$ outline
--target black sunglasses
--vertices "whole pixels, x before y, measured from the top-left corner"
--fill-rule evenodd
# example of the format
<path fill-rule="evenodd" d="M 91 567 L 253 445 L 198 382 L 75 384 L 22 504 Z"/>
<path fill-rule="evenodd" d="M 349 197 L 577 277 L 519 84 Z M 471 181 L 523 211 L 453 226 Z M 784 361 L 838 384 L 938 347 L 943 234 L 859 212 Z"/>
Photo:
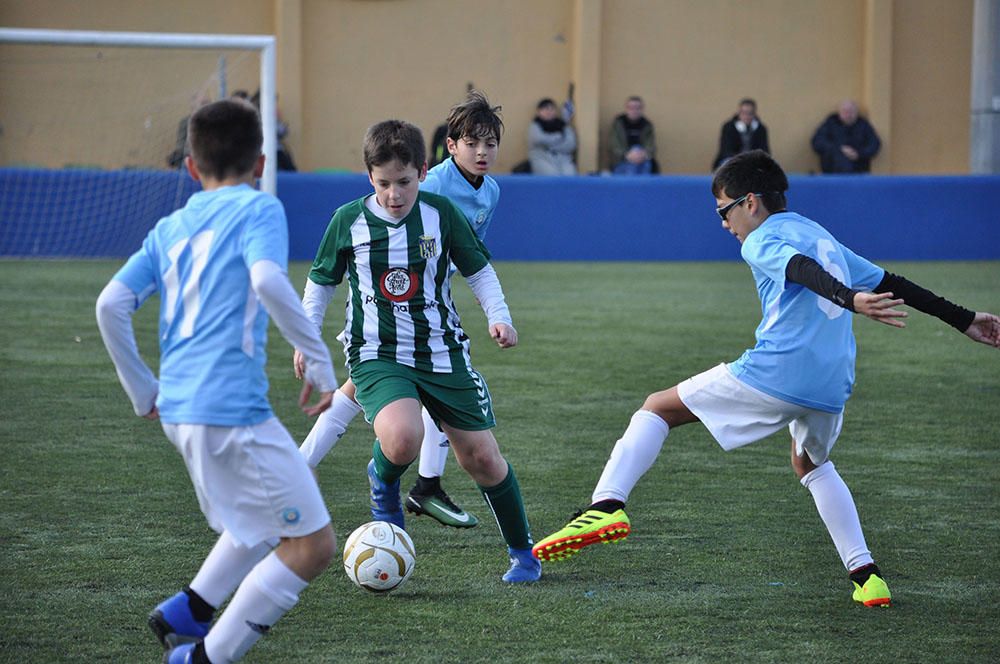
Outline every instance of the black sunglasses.
<path fill-rule="evenodd" d="M 764 196 L 761 193 L 749 192 L 741 197 L 722 207 L 715 209 L 722 221 L 727 221 L 727 216 L 732 209 L 745 201 L 751 193 L 759 197 Z"/>

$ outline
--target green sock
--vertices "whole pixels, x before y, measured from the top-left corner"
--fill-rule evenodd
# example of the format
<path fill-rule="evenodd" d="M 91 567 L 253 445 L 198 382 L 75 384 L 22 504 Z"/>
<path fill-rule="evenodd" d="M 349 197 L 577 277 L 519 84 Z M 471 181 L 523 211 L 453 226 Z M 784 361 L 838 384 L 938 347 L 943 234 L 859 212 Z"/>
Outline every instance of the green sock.
<path fill-rule="evenodd" d="M 375 439 L 373 447 L 373 457 L 376 475 L 387 484 L 391 484 L 397 481 L 409 467 L 410 463 L 399 465 L 393 463 L 384 456 L 379 439 Z"/>
<path fill-rule="evenodd" d="M 496 486 L 487 488 L 480 485 L 479 488 L 498 523 L 503 537 L 509 547 L 517 549 L 529 549 L 532 545 L 532 540 L 519 486 L 512 467 L 508 463 L 508 473 L 504 480 Z"/>

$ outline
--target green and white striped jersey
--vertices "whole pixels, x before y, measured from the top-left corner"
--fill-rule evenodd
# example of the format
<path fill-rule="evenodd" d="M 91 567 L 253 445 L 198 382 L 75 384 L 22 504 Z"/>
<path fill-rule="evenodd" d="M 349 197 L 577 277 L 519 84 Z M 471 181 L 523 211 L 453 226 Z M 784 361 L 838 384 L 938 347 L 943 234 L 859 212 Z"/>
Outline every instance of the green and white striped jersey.
<path fill-rule="evenodd" d="M 449 266 L 452 262 L 464 276 L 471 276 L 489 264 L 489 253 L 459 209 L 446 197 L 421 191 L 413 208 L 405 218 L 397 222 L 386 221 L 373 214 L 365 205 L 366 196 L 340 207 L 332 217 L 309 274 L 309 279 L 320 285 L 338 285 L 347 273 L 349 288 L 345 330 L 341 338 L 350 365 L 374 359 L 387 360 L 426 371 L 445 373 L 470 370 L 468 338 L 463 330 L 451 295 Z"/>

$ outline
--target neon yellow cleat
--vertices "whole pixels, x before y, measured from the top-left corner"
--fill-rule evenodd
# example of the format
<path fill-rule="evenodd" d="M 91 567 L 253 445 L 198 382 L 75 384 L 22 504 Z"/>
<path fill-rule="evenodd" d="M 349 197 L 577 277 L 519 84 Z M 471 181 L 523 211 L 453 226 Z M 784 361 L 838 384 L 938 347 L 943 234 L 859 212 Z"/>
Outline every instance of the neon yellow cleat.
<path fill-rule="evenodd" d="M 595 543 L 609 543 L 625 539 L 630 532 L 630 521 L 624 510 L 620 509 L 611 514 L 596 510 L 588 510 L 579 514 L 562 529 L 541 540 L 532 547 L 532 554 L 541 561 L 553 561 L 565 559 L 576 553 L 581 549 Z"/>
<path fill-rule="evenodd" d="M 857 582 L 853 582 L 855 589 L 853 593 L 853 597 L 854 601 L 861 603 L 868 607 L 882 607 L 887 608 L 891 606 L 891 594 L 885 581 L 876 574 L 871 574 L 862 587 Z"/>

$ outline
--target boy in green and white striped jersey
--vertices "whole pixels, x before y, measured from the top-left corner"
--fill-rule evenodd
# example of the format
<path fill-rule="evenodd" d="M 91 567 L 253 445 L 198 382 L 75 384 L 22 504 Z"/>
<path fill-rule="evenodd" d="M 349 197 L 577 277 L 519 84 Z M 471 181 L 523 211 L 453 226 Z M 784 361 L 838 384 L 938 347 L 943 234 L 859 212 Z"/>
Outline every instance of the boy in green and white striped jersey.
<path fill-rule="evenodd" d="M 462 213 L 445 197 L 418 190 L 426 174 L 426 154 L 421 130 L 408 123 L 390 119 L 370 127 L 364 142 L 364 160 L 375 192 L 339 208 L 332 218 L 310 272 L 303 301 L 314 322 L 320 324 L 335 287 L 347 276 L 350 290 L 346 324 L 342 338 L 358 400 L 377 435 L 369 468 L 373 518 L 404 526 L 398 479 L 419 454 L 423 435 L 421 403 L 448 436 L 459 463 L 477 483 L 496 518 L 509 550 L 511 566 L 502 579 L 511 583 L 536 581 L 541 575 L 540 563 L 531 555 L 532 542 L 520 490 L 512 468 L 503 457 L 491 430 L 495 423 L 489 391 L 481 375 L 471 365 L 468 342 L 451 296 L 450 264 L 464 275 L 487 316 L 490 334 L 502 349 L 515 346 L 517 338 L 497 275 L 489 263 L 489 254 Z"/>

